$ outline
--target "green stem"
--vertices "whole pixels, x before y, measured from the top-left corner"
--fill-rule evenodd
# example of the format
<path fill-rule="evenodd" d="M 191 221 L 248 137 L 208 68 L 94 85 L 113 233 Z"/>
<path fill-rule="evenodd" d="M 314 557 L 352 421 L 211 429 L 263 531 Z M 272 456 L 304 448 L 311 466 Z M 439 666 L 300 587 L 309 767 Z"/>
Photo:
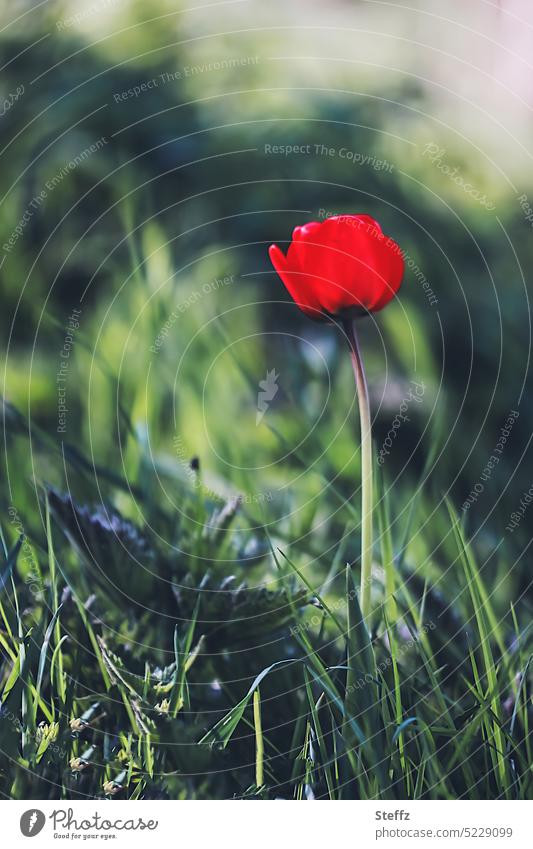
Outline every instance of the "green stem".
<path fill-rule="evenodd" d="M 355 321 L 346 320 L 343 325 L 349 344 L 357 392 L 360 419 L 361 443 L 362 508 L 361 513 L 361 578 L 360 601 L 361 612 L 367 625 L 370 614 L 373 535 L 372 522 L 373 500 L 373 470 L 370 407 L 367 382 L 355 330 Z"/>

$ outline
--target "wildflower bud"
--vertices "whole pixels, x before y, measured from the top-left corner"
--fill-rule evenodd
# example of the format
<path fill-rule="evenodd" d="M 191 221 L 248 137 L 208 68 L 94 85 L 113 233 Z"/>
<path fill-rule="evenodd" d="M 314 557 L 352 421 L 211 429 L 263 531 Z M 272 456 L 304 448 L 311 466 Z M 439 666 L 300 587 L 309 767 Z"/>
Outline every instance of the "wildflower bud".
<path fill-rule="evenodd" d="M 122 788 L 113 781 L 106 781 L 103 785 L 103 790 L 106 795 L 116 795 Z"/>

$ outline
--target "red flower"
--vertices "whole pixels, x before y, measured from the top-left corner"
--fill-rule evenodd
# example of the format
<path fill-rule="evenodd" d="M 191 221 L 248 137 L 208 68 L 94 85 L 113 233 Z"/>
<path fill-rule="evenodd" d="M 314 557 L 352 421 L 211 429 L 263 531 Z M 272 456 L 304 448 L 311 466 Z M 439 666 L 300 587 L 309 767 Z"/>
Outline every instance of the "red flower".
<path fill-rule="evenodd" d="M 295 229 L 286 257 L 277 245 L 272 245 L 269 250 L 270 259 L 294 301 L 305 314 L 314 319 L 327 320 L 333 316 L 343 317 L 380 310 L 394 297 L 401 284 L 404 266 L 404 260 L 399 246 L 383 233 L 378 223 L 368 215 L 341 215 L 328 218 L 322 222 L 310 222 Z"/>

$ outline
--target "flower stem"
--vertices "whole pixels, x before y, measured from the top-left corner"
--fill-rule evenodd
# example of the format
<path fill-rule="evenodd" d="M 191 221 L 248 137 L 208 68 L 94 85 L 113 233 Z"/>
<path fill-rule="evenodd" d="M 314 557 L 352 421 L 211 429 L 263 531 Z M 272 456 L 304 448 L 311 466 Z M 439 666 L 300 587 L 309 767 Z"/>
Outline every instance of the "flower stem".
<path fill-rule="evenodd" d="M 355 330 L 355 321 L 346 320 L 343 325 L 349 344 L 357 392 L 360 419 L 361 443 L 362 508 L 361 515 L 361 571 L 360 604 L 362 616 L 367 624 L 370 614 L 372 567 L 373 528 L 372 522 L 373 500 L 373 470 L 370 407 L 367 382 Z"/>

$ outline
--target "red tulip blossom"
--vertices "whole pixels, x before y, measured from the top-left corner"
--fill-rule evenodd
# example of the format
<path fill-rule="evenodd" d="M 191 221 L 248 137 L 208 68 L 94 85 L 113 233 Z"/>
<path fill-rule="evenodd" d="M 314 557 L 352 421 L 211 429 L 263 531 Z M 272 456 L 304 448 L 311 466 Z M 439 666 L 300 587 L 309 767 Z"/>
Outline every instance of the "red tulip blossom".
<path fill-rule="evenodd" d="M 390 238 L 384 235 L 378 223 L 370 215 L 334 215 L 321 222 L 311 222 L 295 228 L 286 256 L 276 244 L 269 248 L 270 259 L 297 306 L 308 316 L 317 320 L 329 320 L 333 317 L 348 318 L 382 309 L 396 294 L 401 284 L 404 267 L 403 255 L 398 245 Z"/>

